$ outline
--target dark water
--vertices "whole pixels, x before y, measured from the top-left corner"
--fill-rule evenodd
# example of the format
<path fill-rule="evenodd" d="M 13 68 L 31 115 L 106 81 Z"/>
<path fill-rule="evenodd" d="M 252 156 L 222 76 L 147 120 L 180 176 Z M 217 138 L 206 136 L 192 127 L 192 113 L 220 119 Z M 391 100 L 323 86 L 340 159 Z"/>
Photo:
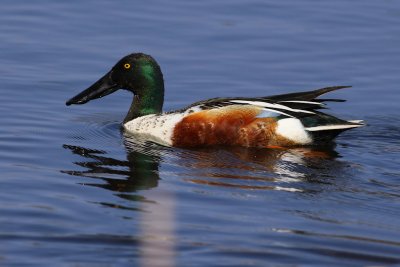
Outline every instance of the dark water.
<path fill-rule="evenodd" d="M 0 266 L 295 266 L 300 265 L 381 266 L 400 265 L 400 88 L 400 2 L 393 1 L 293 1 L 141 1 L 16 1 L 4 0 L 0 9 L 0 180 Z M 163 70 L 167 88 L 165 110 L 179 108 L 198 100 L 219 96 L 257 96 L 304 90 L 333 85 L 354 85 L 353 89 L 332 93 L 330 97 L 346 98 L 348 102 L 331 104 L 331 113 L 350 119 L 365 119 L 369 126 L 342 134 L 332 146 L 283 150 L 270 150 L 221 147 L 191 150 L 168 148 L 127 136 L 120 130 L 120 123 L 130 104 L 130 94 L 121 92 L 83 106 L 65 107 L 64 101 L 95 81 L 122 56 L 135 51 L 149 53 L 158 60 Z"/>

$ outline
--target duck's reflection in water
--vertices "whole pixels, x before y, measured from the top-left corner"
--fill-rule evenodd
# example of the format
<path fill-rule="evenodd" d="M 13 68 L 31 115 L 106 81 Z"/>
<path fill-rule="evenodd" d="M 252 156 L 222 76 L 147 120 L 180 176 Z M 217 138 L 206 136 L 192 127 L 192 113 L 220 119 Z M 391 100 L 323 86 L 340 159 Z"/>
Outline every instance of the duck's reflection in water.
<path fill-rule="evenodd" d="M 160 146 L 139 137 L 125 135 L 124 140 L 126 159 L 117 159 L 107 155 L 105 151 L 69 145 L 64 145 L 65 148 L 88 160 L 74 163 L 87 170 L 77 171 L 62 171 L 71 175 L 100 179 L 103 183 L 84 183 L 93 186 L 100 187 L 117 192 L 120 197 L 129 199 L 133 192 L 154 188 L 158 186 L 160 161 L 178 167 L 179 171 L 169 175 L 181 177 L 185 180 L 201 184 L 216 185 L 249 189 L 276 189 L 275 185 L 279 183 L 304 182 L 319 182 L 324 183 L 324 179 L 318 179 L 335 175 L 341 167 L 341 163 L 332 159 L 339 157 L 333 146 L 317 147 L 302 147 L 286 149 L 279 148 L 273 149 L 234 147 L 218 147 L 187 149 L 179 149 Z M 261 186 L 255 182 L 264 182 L 265 186 Z M 233 181 L 241 181 L 239 185 Z"/>
<path fill-rule="evenodd" d="M 107 183 L 84 183 L 87 185 L 99 187 L 118 192 L 134 192 L 138 190 L 149 189 L 157 186 L 159 178 L 158 172 L 159 164 L 159 158 L 154 155 L 148 155 L 134 151 L 127 151 L 127 160 L 121 160 L 106 156 L 106 152 L 101 150 L 90 149 L 82 147 L 69 145 L 62 146 L 74 153 L 90 161 L 79 162 L 75 162 L 75 164 L 87 169 L 82 171 L 62 171 L 71 175 L 100 179 Z"/>
<path fill-rule="evenodd" d="M 146 194 L 134 194 L 134 192 L 154 188 L 158 186 L 159 178 L 159 164 L 160 158 L 156 149 L 150 149 L 155 144 L 144 142 L 138 143 L 136 149 L 132 149 L 132 145 L 129 140 L 125 140 L 127 160 L 120 160 L 107 156 L 105 151 L 89 149 L 82 147 L 67 145 L 62 146 L 88 161 L 75 162 L 75 164 L 87 169 L 82 171 L 61 171 L 71 175 L 99 179 L 103 182 L 83 183 L 86 185 L 98 187 L 117 192 L 116 195 L 124 199 L 134 201 L 136 205 L 135 208 L 128 206 L 103 202 L 99 202 L 99 204 L 109 207 L 139 211 L 140 216 L 138 218 L 140 226 L 139 233 L 139 244 L 140 258 L 141 266 L 176 266 L 175 259 L 175 236 L 174 232 L 175 214 L 175 198 L 172 192 L 161 189 L 157 189 L 157 191 L 146 191 Z M 150 153 L 141 153 L 147 151 Z"/>
<path fill-rule="evenodd" d="M 175 198 L 173 191 L 158 186 L 160 181 L 159 170 L 160 160 L 168 165 L 179 166 L 179 173 L 168 174 L 179 178 L 184 181 L 196 184 L 253 190 L 281 190 L 294 192 L 303 191 L 294 185 L 297 181 L 310 182 L 324 182 L 318 178 L 322 167 L 326 173 L 338 171 L 333 159 L 338 156 L 332 147 L 318 148 L 267 149 L 235 147 L 192 149 L 176 149 L 163 147 L 136 137 L 124 136 L 124 143 L 126 150 L 126 160 L 116 159 L 110 156 L 104 151 L 69 145 L 63 147 L 86 160 L 74 163 L 86 169 L 78 171 L 62 171 L 71 175 L 98 179 L 102 181 L 83 184 L 115 191 L 116 195 L 124 199 L 134 201 L 138 204 L 139 208 L 102 202 L 98 204 L 118 208 L 145 211 L 140 213 L 141 237 L 141 259 L 144 266 L 175 266 Z M 323 167 L 323 161 L 328 161 L 332 168 Z M 156 190 L 147 190 L 157 188 Z"/>
<path fill-rule="evenodd" d="M 326 177 L 334 177 L 336 172 L 341 164 L 333 160 L 338 157 L 338 153 L 334 150 L 333 145 L 328 147 L 302 147 L 286 149 L 280 149 L 246 148 L 242 147 L 206 148 L 186 151 L 181 153 L 180 157 L 184 158 L 180 164 L 197 171 L 188 173 L 182 173 L 181 175 L 186 177 L 185 180 L 196 183 L 216 186 L 231 187 L 254 190 L 269 190 L 302 191 L 302 188 L 296 188 L 296 182 L 309 182 L 326 183 Z"/>

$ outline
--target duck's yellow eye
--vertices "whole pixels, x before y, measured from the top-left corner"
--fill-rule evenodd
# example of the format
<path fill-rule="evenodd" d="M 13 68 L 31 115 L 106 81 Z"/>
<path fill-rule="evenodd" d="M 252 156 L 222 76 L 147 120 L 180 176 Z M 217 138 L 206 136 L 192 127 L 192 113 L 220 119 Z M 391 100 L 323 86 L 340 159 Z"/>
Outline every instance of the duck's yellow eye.
<path fill-rule="evenodd" d="M 132 66 L 128 63 L 125 63 L 124 66 L 125 69 L 128 69 Z"/>

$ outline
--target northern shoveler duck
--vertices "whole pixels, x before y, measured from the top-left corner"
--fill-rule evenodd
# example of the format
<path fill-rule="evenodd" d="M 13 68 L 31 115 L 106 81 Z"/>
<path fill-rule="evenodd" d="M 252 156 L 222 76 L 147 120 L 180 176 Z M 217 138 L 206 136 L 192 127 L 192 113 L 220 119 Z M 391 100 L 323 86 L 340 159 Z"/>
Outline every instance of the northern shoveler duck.
<path fill-rule="evenodd" d="M 151 56 L 140 53 L 134 53 L 120 59 L 112 69 L 90 87 L 67 101 L 65 105 L 78 104 L 83 104 L 91 100 L 103 97 L 114 92 L 119 89 L 125 89 L 133 92 L 134 96 L 132 104 L 123 122 L 124 129 L 130 133 L 146 135 L 154 141 L 171 146 L 182 147 L 187 147 L 217 145 L 233 145 L 251 147 L 286 147 L 329 142 L 340 133 L 348 129 L 359 127 L 364 125 L 361 120 L 346 121 L 318 111 L 326 105 L 322 102 L 333 101 L 345 101 L 337 99 L 316 99 L 320 95 L 350 86 L 339 86 L 323 88 L 317 90 L 254 98 L 242 97 L 214 98 L 194 103 L 185 108 L 173 112 L 161 113 L 164 100 L 164 86 L 163 75 L 159 65 Z"/>

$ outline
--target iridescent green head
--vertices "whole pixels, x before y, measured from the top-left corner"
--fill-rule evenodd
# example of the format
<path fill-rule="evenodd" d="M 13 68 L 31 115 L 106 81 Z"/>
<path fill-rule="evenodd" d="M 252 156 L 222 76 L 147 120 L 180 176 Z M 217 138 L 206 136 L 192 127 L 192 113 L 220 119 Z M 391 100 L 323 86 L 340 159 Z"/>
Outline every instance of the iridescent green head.
<path fill-rule="evenodd" d="M 91 86 L 79 94 L 67 101 L 65 105 L 78 104 L 84 104 L 91 100 L 103 97 L 120 89 L 128 90 L 134 93 L 135 97 L 125 121 L 141 116 L 161 112 L 164 98 L 164 87 L 163 76 L 160 68 L 156 61 L 151 56 L 140 53 L 135 53 L 126 56 L 119 60 L 113 68 L 101 78 Z"/>

